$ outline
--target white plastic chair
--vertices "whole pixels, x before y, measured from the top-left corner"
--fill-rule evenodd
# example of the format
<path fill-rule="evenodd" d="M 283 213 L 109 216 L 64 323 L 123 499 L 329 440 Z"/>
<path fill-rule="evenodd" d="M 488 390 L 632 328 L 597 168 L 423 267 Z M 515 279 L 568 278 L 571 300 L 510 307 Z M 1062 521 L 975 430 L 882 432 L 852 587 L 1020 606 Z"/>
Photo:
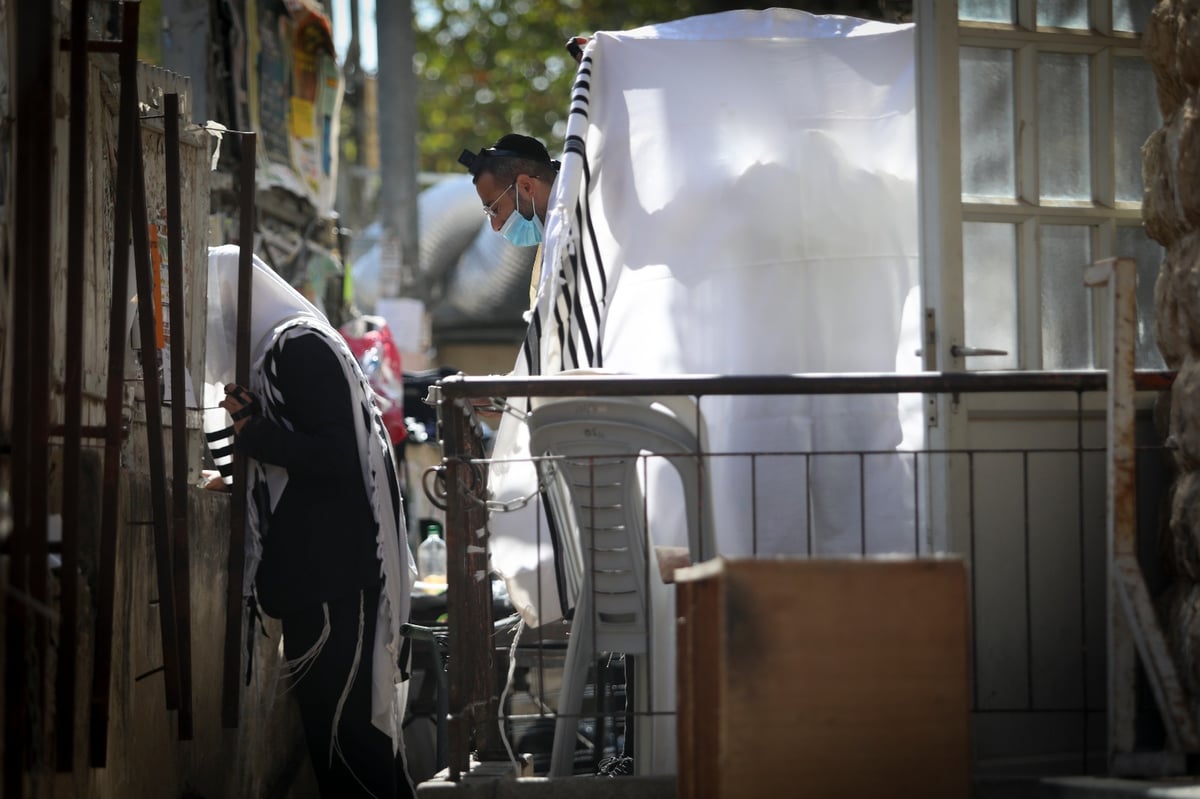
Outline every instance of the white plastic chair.
<path fill-rule="evenodd" d="M 693 563 L 715 556 L 705 464 L 701 461 L 703 424 L 694 400 L 677 397 L 613 397 L 605 398 L 560 398 L 535 401 L 529 420 L 532 456 L 538 457 L 541 476 L 559 530 L 562 568 L 566 568 L 566 584 L 576 600 L 562 680 L 549 775 L 566 776 L 573 772 L 575 742 L 589 665 L 604 651 L 635 655 L 633 709 L 647 711 L 649 695 L 674 705 L 674 594 L 660 577 L 652 539 L 645 529 L 641 455 L 672 464 L 680 479 L 684 498 L 688 550 Z M 674 717 L 662 714 L 647 716 L 637 714 L 635 718 L 635 774 L 671 773 L 675 770 Z"/>

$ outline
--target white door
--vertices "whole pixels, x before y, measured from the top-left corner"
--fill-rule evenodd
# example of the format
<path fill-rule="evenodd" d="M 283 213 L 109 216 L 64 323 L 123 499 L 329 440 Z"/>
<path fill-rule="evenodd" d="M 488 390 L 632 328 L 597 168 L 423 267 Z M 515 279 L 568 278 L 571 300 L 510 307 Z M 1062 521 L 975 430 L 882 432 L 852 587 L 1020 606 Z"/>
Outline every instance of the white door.
<path fill-rule="evenodd" d="M 1138 259 L 1138 368 L 1161 368 L 1153 336 L 1153 289 L 1162 250 L 1141 231 L 1141 144 L 1160 124 L 1153 74 L 1141 55 L 1140 37 L 1153 0 L 919 0 L 915 3 L 920 87 L 923 290 L 937 345 L 925 349 L 925 367 L 941 371 L 1103 369 L 1097 300 L 1083 286 L 1083 268 L 1095 260 L 1116 255 Z M 972 453 L 930 458 L 933 544 L 972 558 L 973 729 L 977 776 L 1093 771 L 1105 753 L 1104 611 L 1104 397 L 1068 394 L 941 396 L 929 415 L 929 446 Z"/>

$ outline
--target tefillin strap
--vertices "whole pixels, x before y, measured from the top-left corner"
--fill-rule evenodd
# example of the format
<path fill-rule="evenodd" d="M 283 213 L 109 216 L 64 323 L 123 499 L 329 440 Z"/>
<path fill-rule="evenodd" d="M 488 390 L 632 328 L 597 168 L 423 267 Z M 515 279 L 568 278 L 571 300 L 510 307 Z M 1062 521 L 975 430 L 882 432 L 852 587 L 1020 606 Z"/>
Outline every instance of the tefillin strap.
<path fill-rule="evenodd" d="M 234 397 L 244 406 L 231 414 L 231 418 L 236 422 L 259 413 L 261 409 L 258 400 L 254 397 L 248 394 L 243 388 L 239 386 L 234 391 L 228 392 L 228 395 Z"/>

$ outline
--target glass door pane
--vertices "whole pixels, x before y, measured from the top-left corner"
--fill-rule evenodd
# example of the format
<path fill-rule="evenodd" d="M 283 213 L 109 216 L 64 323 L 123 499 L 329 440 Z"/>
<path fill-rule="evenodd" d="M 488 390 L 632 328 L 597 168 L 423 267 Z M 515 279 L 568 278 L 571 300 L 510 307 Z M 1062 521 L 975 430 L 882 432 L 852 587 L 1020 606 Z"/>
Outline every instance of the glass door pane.
<path fill-rule="evenodd" d="M 1089 24 L 1088 5 L 1088 0 L 1038 0 L 1036 17 L 1038 27 L 1052 27 L 1082 29 L 1087 29 Z"/>
<path fill-rule="evenodd" d="M 1084 273 L 1092 261 L 1091 227 L 1078 225 L 1041 225 L 1038 234 L 1038 256 L 1040 268 L 1040 304 L 1042 339 L 1042 369 L 1090 369 L 1094 365 L 1092 340 L 1090 290 L 1084 285 Z"/>
<path fill-rule="evenodd" d="M 1061 53 L 1041 53 L 1038 58 L 1037 107 L 1039 183 L 1041 199 L 1086 201 L 1091 199 L 1089 81 L 1087 56 Z"/>
<path fill-rule="evenodd" d="M 1012 50 L 965 47 L 960 52 L 960 109 L 962 190 L 964 197 L 1016 198 L 1014 83 L 1014 55 Z"/>
<path fill-rule="evenodd" d="M 1116 200 L 1140 204 L 1143 192 L 1141 147 L 1153 131 L 1161 127 L 1161 116 L 1153 73 L 1148 63 L 1142 57 L 1118 57 L 1113 59 L 1114 106 L 1113 110 Z"/>
<path fill-rule="evenodd" d="M 1150 13 L 1156 0 L 1112 0 L 1112 7 L 1113 27 L 1115 31 L 1143 33 Z"/>
<path fill-rule="evenodd" d="M 959 19 L 967 21 L 1015 23 L 1015 0 L 959 0 Z"/>
<path fill-rule="evenodd" d="M 1011 224 L 968 222 L 963 224 L 963 258 L 964 344 L 976 347 L 1005 350 L 1008 355 L 969 357 L 966 365 L 972 369 L 1013 369 L 1018 367 L 1018 325 L 1017 246 L 1016 226 Z"/>

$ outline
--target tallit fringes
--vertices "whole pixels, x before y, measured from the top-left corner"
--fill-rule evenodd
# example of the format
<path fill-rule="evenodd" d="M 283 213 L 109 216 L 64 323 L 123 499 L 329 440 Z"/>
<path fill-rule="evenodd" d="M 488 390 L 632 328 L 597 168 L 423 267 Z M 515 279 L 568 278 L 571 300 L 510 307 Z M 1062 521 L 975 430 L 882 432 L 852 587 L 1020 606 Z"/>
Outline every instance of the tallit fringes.
<path fill-rule="evenodd" d="M 331 634 L 330 613 L 328 603 L 321 603 L 324 614 L 324 623 L 322 631 L 315 642 L 306 652 L 291 660 L 284 660 L 279 667 L 280 676 L 290 677 L 288 691 L 295 687 L 307 674 L 321 653 Z"/>
<path fill-rule="evenodd" d="M 338 738 L 338 727 L 343 710 L 357 675 L 362 656 L 364 645 L 365 617 L 363 592 L 359 591 L 358 633 L 355 653 L 343 692 L 339 698 L 332 721 L 332 725 L 329 754 L 329 763 L 332 767 L 334 752 L 340 758 L 348 771 L 368 795 L 374 796 L 367 787 L 354 772 L 342 750 Z"/>

